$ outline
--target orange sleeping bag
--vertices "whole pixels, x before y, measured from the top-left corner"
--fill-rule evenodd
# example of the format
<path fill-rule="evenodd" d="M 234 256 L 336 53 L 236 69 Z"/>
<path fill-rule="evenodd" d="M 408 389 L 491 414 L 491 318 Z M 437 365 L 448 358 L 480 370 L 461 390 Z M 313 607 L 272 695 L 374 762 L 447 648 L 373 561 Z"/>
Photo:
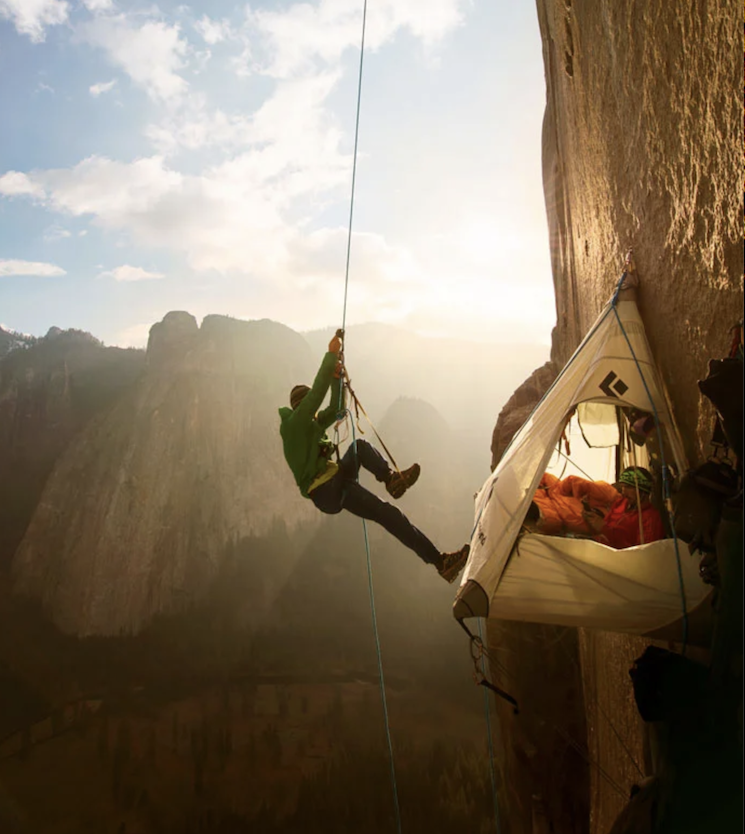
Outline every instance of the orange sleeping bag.
<path fill-rule="evenodd" d="M 601 511 L 604 515 L 612 503 L 618 499 L 619 493 L 613 486 L 602 481 L 594 482 L 574 476 L 569 476 L 561 480 L 551 474 L 545 473 L 534 496 L 533 501 L 537 505 L 540 515 L 538 526 L 540 533 L 548 535 L 564 535 L 568 533 L 589 536 L 593 535 L 583 516 L 584 511 L 583 500 L 590 506 Z"/>

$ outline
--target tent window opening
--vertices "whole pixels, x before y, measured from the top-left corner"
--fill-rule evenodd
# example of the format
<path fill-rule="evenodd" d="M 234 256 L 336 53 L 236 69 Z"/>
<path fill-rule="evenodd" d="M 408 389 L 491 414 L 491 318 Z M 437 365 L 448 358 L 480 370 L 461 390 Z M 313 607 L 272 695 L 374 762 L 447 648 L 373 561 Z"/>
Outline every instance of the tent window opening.
<path fill-rule="evenodd" d="M 641 436 L 645 415 L 637 409 L 593 401 L 581 403 L 571 416 L 542 476 L 526 516 L 525 529 L 546 535 L 576 538 L 592 538 L 620 549 L 650 542 L 667 536 L 655 491 L 655 438 Z M 633 495 L 621 474 L 631 467 L 647 470 L 647 488 L 635 486 Z"/>
<path fill-rule="evenodd" d="M 619 426 L 615 408 L 611 406 L 612 422 L 608 421 L 609 413 L 600 414 L 592 412 L 591 417 L 596 418 L 603 417 L 603 423 L 599 419 L 591 420 L 585 419 L 580 406 L 567 425 L 565 435 L 569 445 L 568 454 L 563 439 L 555 449 L 545 471 L 558 478 L 573 475 L 591 480 L 612 483 L 617 479 L 617 451 L 620 440 Z"/>

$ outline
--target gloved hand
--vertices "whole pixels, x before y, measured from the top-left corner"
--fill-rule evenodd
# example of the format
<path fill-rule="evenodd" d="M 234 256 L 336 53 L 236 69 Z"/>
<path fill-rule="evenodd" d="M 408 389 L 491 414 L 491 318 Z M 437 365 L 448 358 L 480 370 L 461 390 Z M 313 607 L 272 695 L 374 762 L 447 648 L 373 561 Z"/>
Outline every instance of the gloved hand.
<path fill-rule="evenodd" d="M 342 347 L 342 341 L 344 333 L 342 329 L 338 329 L 336 333 L 329 343 L 328 348 L 328 352 L 334 353 L 338 355 L 341 351 Z"/>

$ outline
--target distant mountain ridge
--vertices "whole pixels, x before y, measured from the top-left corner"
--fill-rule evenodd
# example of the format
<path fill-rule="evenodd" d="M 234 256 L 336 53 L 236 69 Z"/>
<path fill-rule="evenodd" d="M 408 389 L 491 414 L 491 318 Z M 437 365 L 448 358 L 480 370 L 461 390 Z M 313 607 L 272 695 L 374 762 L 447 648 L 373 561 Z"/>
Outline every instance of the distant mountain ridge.
<path fill-rule="evenodd" d="M 272 322 L 239 322 L 222 317 L 208 317 L 200 328 L 187 312 L 172 312 L 151 329 L 144 373 L 113 405 L 90 420 L 60 456 L 14 559 L 15 586 L 20 592 L 41 599 L 58 627 L 76 634 L 137 633 L 154 615 L 190 606 L 203 595 L 226 547 L 235 539 L 266 534 L 275 519 L 285 518 L 290 528 L 316 521 L 312 506 L 301 498 L 283 461 L 277 430 L 276 408 L 293 378 L 312 367 L 304 339 L 287 328 Z"/>
<path fill-rule="evenodd" d="M 173 311 L 151 327 L 147 352 L 105 347 L 89 334 L 62 330 L 0 360 L 0 458 L 24 472 L 24 458 L 46 448 L 14 519 L 20 540 L 12 563 L 15 589 L 41 601 L 58 627 L 77 635 L 135 633 L 155 616 L 195 604 L 202 598 L 235 542 L 275 537 L 278 523 L 295 550 L 323 518 L 299 493 L 283 458 L 277 412 L 296 382 L 312 382 L 332 332 L 303 335 L 270 320 L 244 321 L 216 315 L 206 316 L 200 326 L 189 312 Z M 349 329 L 347 355 L 355 387 L 393 454 L 406 466 L 417 457 L 424 468 L 420 484 L 403 502 L 443 550 L 461 546 L 470 527 L 473 494 L 488 471 L 488 442 L 499 404 L 488 405 L 503 384 L 507 395 L 513 382 L 503 379 L 532 371 L 529 359 L 518 371 L 514 357 L 482 355 L 468 363 L 472 345 L 422 339 L 397 329 L 373 325 Z M 266 610 L 292 563 L 272 558 L 252 599 L 258 610 Z M 379 445 L 364 418 L 354 430 Z M 478 422 L 485 427 L 481 438 L 471 429 Z M 499 371 L 502 360 L 512 363 L 505 374 Z M 352 439 L 348 425 L 341 441 Z"/>
<path fill-rule="evenodd" d="M 6 569 L 38 503 L 45 483 L 58 459 L 78 432 L 96 415 L 113 403 L 140 376 L 145 364 L 145 352 L 105 346 L 89 334 L 80 331 L 51 328 L 44 338 L 29 337 L 28 341 L 18 344 L 0 360 L 0 507 L 0 571 Z"/>
<path fill-rule="evenodd" d="M 29 347 L 38 341 L 37 337 L 26 334 L 19 333 L 15 331 L 6 329 L 0 326 L 0 360 L 13 350 L 22 349 Z"/>

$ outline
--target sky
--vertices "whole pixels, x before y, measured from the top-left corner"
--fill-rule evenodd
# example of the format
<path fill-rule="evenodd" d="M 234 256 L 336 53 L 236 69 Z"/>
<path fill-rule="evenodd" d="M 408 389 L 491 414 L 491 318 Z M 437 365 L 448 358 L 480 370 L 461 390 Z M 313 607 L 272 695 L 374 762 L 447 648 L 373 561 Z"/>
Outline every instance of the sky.
<path fill-rule="evenodd" d="M 0 325 L 40 336 L 52 326 L 84 329 L 111 345 L 144 347 L 150 326 L 171 310 L 187 310 L 198 319 L 213 312 L 243 319 L 272 318 L 300 331 L 342 324 L 363 0 L 322 0 L 238 3 L 213 0 L 188 3 L 109 0 L 0 0 Z M 369 0 L 363 67 L 356 182 L 346 314 L 346 325 L 374 321 L 404 327 L 423 335 L 512 344 L 549 344 L 555 313 L 541 172 L 541 127 L 545 103 L 544 70 L 535 4 L 508 0 Z"/>

